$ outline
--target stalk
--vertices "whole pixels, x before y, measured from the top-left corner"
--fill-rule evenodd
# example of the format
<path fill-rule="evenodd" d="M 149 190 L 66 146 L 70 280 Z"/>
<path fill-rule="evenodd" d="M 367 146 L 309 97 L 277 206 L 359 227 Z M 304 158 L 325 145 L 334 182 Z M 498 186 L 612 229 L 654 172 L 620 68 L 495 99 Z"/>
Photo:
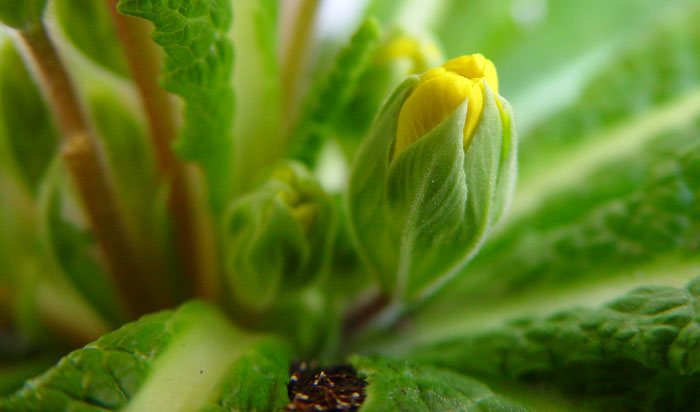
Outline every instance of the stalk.
<path fill-rule="evenodd" d="M 214 301 L 218 289 L 216 285 L 216 255 L 211 239 L 213 235 L 211 222 L 207 222 L 207 212 L 197 207 L 195 192 L 192 187 L 192 177 L 183 164 L 174 154 L 171 147 L 177 136 L 175 112 L 170 94 L 159 85 L 159 77 L 162 64 L 158 49 L 149 36 L 152 29 L 147 22 L 119 14 L 116 9 L 118 0 L 109 0 L 108 4 L 131 74 L 139 92 L 146 116 L 151 140 L 161 180 L 170 184 L 168 204 L 174 227 L 176 248 L 190 286 L 196 296 Z"/>
<path fill-rule="evenodd" d="M 295 4 L 296 8 L 290 5 L 286 11 L 287 16 L 281 20 L 285 25 L 282 31 L 282 39 L 290 39 L 287 43 L 282 45 L 281 55 L 282 69 L 282 97 L 283 111 L 286 115 L 285 124 L 288 128 L 292 124 L 296 114 L 295 103 L 297 98 L 305 63 L 308 56 L 309 45 L 320 0 L 299 0 Z"/>
<path fill-rule="evenodd" d="M 32 69 L 48 102 L 61 136 L 61 153 L 82 203 L 83 208 L 100 248 L 102 256 L 119 291 L 124 311 L 132 317 L 164 306 L 164 298 L 156 294 L 149 294 L 149 279 L 142 270 L 142 265 L 128 235 L 124 217 L 119 209 L 113 183 L 108 175 L 108 169 L 93 130 L 89 126 L 69 76 L 42 22 L 18 34 L 28 64 Z"/>

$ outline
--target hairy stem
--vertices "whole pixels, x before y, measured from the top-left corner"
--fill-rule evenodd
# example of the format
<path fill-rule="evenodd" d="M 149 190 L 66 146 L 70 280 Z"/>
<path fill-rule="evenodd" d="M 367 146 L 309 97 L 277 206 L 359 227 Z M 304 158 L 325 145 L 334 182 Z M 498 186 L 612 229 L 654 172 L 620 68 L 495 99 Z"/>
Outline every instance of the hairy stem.
<path fill-rule="evenodd" d="M 211 226 L 200 220 L 207 218 L 205 212 L 198 209 L 191 179 L 186 169 L 173 152 L 171 148 L 177 134 L 175 113 L 170 94 L 160 86 L 158 81 L 161 68 L 161 59 L 157 47 L 150 37 L 151 25 L 145 21 L 120 14 L 115 10 L 119 0 L 109 0 L 107 5 L 113 18 L 133 79 L 138 89 L 147 119 L 152 145 L 162 181 L 170 183 L 170 191 L 168 205 L 174 226 L 176 247 L 187 277 L 190 288 L 196 296 L 214 301 L 218 289 L 216 285 L 216 263 L 215 248 L 209 247 L 212 243 L 209 239 L 215 235 L 209 230 Z"/>
<path fill-rule="evenodd" d="M 286 16 L 282 19 L 284 26 L 282 32 L 282 39 L 288 39 L 282 46 L 281 52 L 282 72 L 282 89 L 283 111 L 286 115 L 285 123 L 289 128 L 297 114 L 295 110 L 295 104 L 300 86 L 300 82 L 309 50 L 309 45 L 320 0 L 299 0 L 295 2 L 286 3 L 294 5 L 285 7 Z"/>
<path fill-rule="evenodd" d="M 149 279 L 142 271 L 142 265 L 128 235 L 123 215 L 119 209 L 113 183 L 109 176 L 105 160 L 93 131 L 89 125 L 72 83 L 43 23 L 18 33 L 25 57 L 32 68 L 55 118 L 62 139 L 61 152 L 79 196 L 93 232 L 99 244 L 104 259 L 118 288 L 125 312 L 133 316 L 162 307 L 164 303 L 158 294 L 148 294 L 155 289 L 148 287 Z"/>

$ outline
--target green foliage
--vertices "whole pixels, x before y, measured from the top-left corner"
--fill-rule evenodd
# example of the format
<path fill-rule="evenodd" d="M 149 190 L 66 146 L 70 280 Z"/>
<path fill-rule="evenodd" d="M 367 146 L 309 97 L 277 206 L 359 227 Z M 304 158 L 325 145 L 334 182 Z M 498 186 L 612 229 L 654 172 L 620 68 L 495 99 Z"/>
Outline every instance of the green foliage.
<path fill-rule="evenodd" d="M 362 23 L 347 45 L 339 51 L 327 73 L 316 81 L 309 91 L 304 104 L 297 129 L 292 138 L 291 156 L 311 166 L 315 165 L 317 158 L 325 140 L 331 136 L 336 125 L 338 116 L 345 109 L 352 97 L 357 91 L 361 77 L 366 70 L 373 53 L 376 49 L 381 35 L 381 30 L 377 20 L 370 18 Z"/>
<path fill-rule="evenodd" d="M 176 2 L 121 0 L 117 9 L 122 13 L 146 19 L 154 23 L 155 27 L 153 38 L 163 49 L 166 55 L 163 71 L 163 85 L 169 91 L 183 98 L 185 104 L 184 125 L 176 145 L 177 151 L 183 159 L 199 163 L 203 169 L 207 180 L 212 207 L 215 211 L 220 212 L 228 199 L 231 189 L 231 169 L 229 160 L 232 155 L 232 140 L 233 92 L 230 82 L 233 66 L 233 53 L 231 43 L 227 36 L 232 17 L 230 2 L 220 0 L 198 0 L 190 2 Z"/>
<path fill-rule="evenodd" d="M 115 29 L 109 9 L 101 3 L 88 0 L 59 0 L 53 2 L 56 16 L 61 28 L 73 44 L 90 59 L 113 72 L 126 77 L 128 72 L 122 49 L 117 41 Z"/>
<path fill-rule="evenodd" d="M 289 354 L 284 344 L 272 339 L 260 340 L 236 330 L 215 308 L 195 301 L 177 309 L 147 316 L 136 322 L 131 323 L 68 355 L 49 371 L 25 384 L 24 388 L 0 402 L 0 409 L 16 411 L 53 411 L 70 410 L 93 411 L 118 410 L 158 410 L 158 405 L 169 405 L 169 410 L 198 410 L 213 411 L 238 405 L 260 410 L 279 403 L 282 376 L 286 376 Z M 167 371 L 174 360 L 182 373 L 189 373 L 173 386 L 172 376 L 166 376 L 167 382 L 161 382 L 159 372 Z M 162 390 L 171 391 L 169 397 Z M 152 394 L 162 399 L 151 399 Z M 253 374 L 253 379 L 244 378 Z"/>
<path fill-rule="evenodd" d="M 75 199 L 69 197 L 73 193 L 69 188 L 68 179 L 60 164 L 54 163 L 42 185 L 40 197 L 40 212 L 42 221 L 43 241 L 46 248 L 54 258 L 58 266 L 70 281 L 98 312 L 116 326 L 125 320 L 113 286 L 107 274 L 101 267 L 97 258 L 92 252 L 95 248 L 95 243 L 87 229 L 70 220 L 66 215 L 75 214 Z"/>
<path fill-rule="evenodd" d="M 700 34 L 698 2 L 637 0 L 572 2 L 485 0 L 372 0 L 355 28 L 326 37 L 324 24 L 306 40 L 294 23 L 326 14 L 302 7 L 300 17 L 284 2 L 269 0 L 119 0 L 119 12 L 148 20 L 163 56 L 162 87 L 180 98 L 182 113 L 169 128 L 180 127 L 175 164 L 153 159 L 153 118 L 139 113 L 149 99 L 131 82 L 106 2 L 56 0 L 42 24 L 44 1 L 0 0 L 0 20 L 10 36 L 0 38 L 0 388 L 1 411 L 276 411 L 286 408 L 291 361 L 350 363 L 368 383 L 362 411 L 445 410 L 486 411 L 687 411 L 700 409 L 700 330 L 696 313 L 700 303 Z M 119 327 L 129 312 L 103 259 L 111 252 L 92 233 L 75 190 L 82 180 L 68 177 L 58 151 L 74 148 L 69 135 L 59 149 L 52 121 L 69 112 L 84 113 L 123 215 L 128 249 L 135 249 L 144 284 L 180 306 Z M 437 64 L 441 49 L 449 57 L 480 51 L 497 64 L 500 90 L 513 104 L 487 90 L 476 133 L 464 148 L 466 101 L 407 147 L 394 151 L 400 110 L 419 80 L 414 74 Z M 19 56 L 23 36 L 45 28 L 60 57 L 84 107 L 46 106 L 42 95 L 55 97 L 49 87 L 39 91 L 26 64 L 42 54 Z M 309 49 L 308 55 L 292 56 L 300 101 L 283 102 L 284 52 Z M 506 214 L 515 180 L 516 150 L 520 151 L 519 185 Z M 184 301 L 198 294 L 213 303 Z M 423 106 L 439 109 L 441 95 Z M 194 161 L 205 180 L 186 164 Z M 209 195 L 208 206 L 195 204 Z"/>
<path fill-rule="evenodd" d="M 37 24 L 40 20 L 47 3 L 47 0 L 37 0 L 15 1 L 3 0 L 0 4 L 0 24 L 6 25 L 15 29 L 22 30 L 29 29 Z"/>
<path fill-rule="evenodd" d="M 596 389 L 593 382 L 583 380 L 610 375 L 607 380 L 617 387 L 618 402 L 642 410 L 691 410 L 699 406 L 690 399 L 682 397 L 673 400 L 671 383 L 680 391 L 686 391 L 698 384 L 696 373 L 700 370 L 698 347 L 700 332 L 695 313 L 700 291 L 700 278 L 691 281 L 686 288 L 651 286 L 636 289 L 598 309 L 578 308 L 556 313 L 546 318 L 530 318 L 518 319 L 492 331 L 465 334 L 430 346 L 417 348 L 413 356 L 422 361 L 467 373 L 527 380 L 535 379 L 555 382 L 563 373 L 574 375 L 559 383 L 580 390 L 586 388 L 598 396 L 603 396 L 602 387 Z M 638 374 L 653 382 L 667 382 L 663 386 L 645 385 L 634 377 Z M 648 394 L 633 385 L 621 386 L 625 378 L 652 390 Z M 607 399 L 609 406 L 615 399 Z"/>
<path fill-rule="evenodd" d="M 58 137 L 53 127 L 51 118 L 35 84 L 30 77 L 17 51 L 9 44 L 3 44 L 0 51 L 0 132 L 6 136 L 11 150 L 13 159 L 26 183 L 32 191 L 36 190 L 42 176 L 45 172 L 56 148 Z"/>
<path fill-rule="evenodd" d="M 426 411 L 447 410 L 496 412 L 524 411 L 528 409 L 512 403 L 506 399 L 493 393 L 487 386 L 477 380 L 426 364 L 360 357 L 354 357 L 352 362 L 361 376 L 365 376 L 368 382 L 367 397 L 361 409 L 363 412 L 386 411 Z"/>

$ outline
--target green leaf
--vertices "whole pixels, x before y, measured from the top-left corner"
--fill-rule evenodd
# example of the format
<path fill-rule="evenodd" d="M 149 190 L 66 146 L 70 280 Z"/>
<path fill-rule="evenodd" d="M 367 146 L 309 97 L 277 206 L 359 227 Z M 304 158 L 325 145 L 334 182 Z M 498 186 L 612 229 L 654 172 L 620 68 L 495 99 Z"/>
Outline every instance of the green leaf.
<path fill-rule="evenodd" d="M 212 398 L 210 404 L 200 409 L 200 412 L 255 411 L 275 411 L 280 410 L 288 403 L 287 384 L 289 377 L 288 371 L 291 357 L 289 348 L 276 339 L 269 339 L 260 342 L 241 356 L 232 366 L 219 388 L 218 395 Z"/>
<path fill-rule="evenodd" d="M 204 171 L 213 210 L 220 213 L 229 197 L 232 150 L 232 122 L 234 101 L 231 80 L 233 64 L 233 52 L 228 32 L 232 19 L 230 2 L 222 0 L 196 0 L 184 2 L 168 2 L 153 0 L 120 0 L 118 10 L 122 13 L 146 19 L 155 24 L 154 41 L 162 47 L 165 53 L 165 61 L 163 71 L 163 85 L 169 91 L 181 97 L 185 102 L 184 124 L 175 147 L 183 159 L 199 163 Z"/>
<path fill-rule="evenodd" d="M 641 410 L 692 410 L 698 407 L 696 398 L 680 395 L 692 393 L 699 382 L 697 374 L 700 369 L 700 326 L 697 322 L 696 311 L 700 296 L 700 278 L 696 278 L 684 288 L 660 286 L 647 286 L 636 289 L 598 309 L 578 308 L 558 312 L 545 318 L 521 318 L 484 332 L 463 332 L 458 336 L 413 349 L 413 358 L 463 372 L 477 375 L 534 381 L 550 381 L 577 389 L 590 391 L 589 395 L 609 397 L 605 402 L 630 402 Z"/>
<path fill-rule="evenodd" d="M 137 322 L 131 323 L 68 355 L 49 371 L 25 384 L 24 388 L 0 402 L 0 409 L 16 411 L 56 411 L 69 410 L 92 411 L 118 410 L 129 411 L 162 410 L 187 412 L 217 405 L 250 405 L 252 409 L 263 409 L 279 394 L 279 380 L 266 378 L 286 373 L 287 353 L 283 344 L 265 341 L 236 329 L 214 308 L 202 302 L 189 303 L 174 311 L 166 311 L 146 316 Z M 266 375 L 259 376 L 256 370 L 258 366 Z M 226 389 L 240 389 L 229 394 Z M 246 373 L 256 378 L 245 379 Z M 284 364 L 283 373 L 278 370 Z"/>
<path fill-rule="evenodd" d="M 31 0 L 15 1 L 3 0 L 0 4 L 0 24 L 5 25 L 20 30 L 25 30 L 30 28 L 35 25 L 39 24 L 44 10 L 46 6 L 47 0 Z"/>
<path fill-rule="evenodd" d="M 232 3 L 235 20 L 232 31 L 236 57 L 233 76 L 235 101 L 245 103 L 236 105 L 234 118 L 235 160 L 233 166 L 235 170 L 234 176 L 235 194 L 241 194 L 254 187 L 277 161 L 284 156 L 284 145 L 282 139 L 281 79 L 278 52 L 280 45 L 280 13 L 281 3 L 276 0 L 240 0 Z"/>
<path fill-rule="evenodd" d="M 55 260 L 59 268 L 82 295 L 98 312 L 114 325 L 122 323 L 124 319 L 114 284 L 98 260 L 97 254 L 97 246 L 88 229 L 83 227 L 66 217 L 77 212 L 78 206 L 75 199 L 71 197 L 72 191 L 68 183 L 68 177 L 61 163 L 55 162 L 43 183 L 39 199 L 39 205 L 41 217 L 41 232 L 46 250 Z"/>
<path fill-rule="evenodd" d="M 346 46 L 339 51 L 327 73 L 321 76 L 310 89 L 302 109 L 299 122 L 292 136 L 291 156 L 311 166 L 315 164 L 324 142 L 333 134 L 337 116 L 341 114 L 357 91 L 360 78 L 367 68 L 373 53 L 378 46 L 381 35 L 381 29 L 376 19 L 368 18 L 359 27 Z"/>
<path fill-rule="evenodd" d="M 53 3 L 56 18 L 61 28 L 71 42 L 83 53 L 89 58 L 103 67 L 122 76 L 128 77 L 128 70 L 121 45 L 116 36 L 116 31 L 109 8 L 109 4 L 105 2 L 96 2 L 88 0 L 58 0 Z"/>
<path fill-rule="evenodd" d="M 633 49 L 611 58 L 604 71 L 590 81 L 576 102 L 540 124 L 524 137 L 520 153 L 521 164 L 519 185 L 511 218 L 515 218 L 536 208 L 552 193 L 574 184 L 578 177 L 588 173 L 603 164 L 639 151 L 645 143 L 661 134 L 691 122 L 700 115 L 700 30 L 695 23 L 700 14 L 694 13 L 679 19 L 668 27 L 649 35 Z"/>
<path fill-rule="evenodd" d="M 56 151 L 58 137 L 45 104 L 35 84 L 28 73 L 20 56 L 9 42 L 1 46 L 0 55 L 0 133 L 7 137 L 12 158 L 26 184 L 32 191 L 36 190 L 40 181 Z"/>
<path fill-rule="evenodd" d="M 509 411 L 524 411 L 528 410 L 492 392 L 487 386 L 476 380 L 444 369 L 437 368 L 427 364 L 361 357 L 353 357 L 351 362 L 361 376 L 367 379 L 368 384 L 366 388 L 367 396 L 361 408 L 362 412 L 387 411 L 433 411 L 444 410 L 504 412 Z"/>
<path fill-rule="evenodd" d="M 58 357 L 54 355 L 41 354 L 43 355 L 33 356 L 29 358 L 7 362 L 0 360 L 0 396 L 8 395 L 21 388 L 25 381 L 41 373 L 52 366 L 56 362 Z M 0 345 L 0 358 L 3 354 L 3 341 Z M 8 339 L 6 334 L 3 339 Z"/>

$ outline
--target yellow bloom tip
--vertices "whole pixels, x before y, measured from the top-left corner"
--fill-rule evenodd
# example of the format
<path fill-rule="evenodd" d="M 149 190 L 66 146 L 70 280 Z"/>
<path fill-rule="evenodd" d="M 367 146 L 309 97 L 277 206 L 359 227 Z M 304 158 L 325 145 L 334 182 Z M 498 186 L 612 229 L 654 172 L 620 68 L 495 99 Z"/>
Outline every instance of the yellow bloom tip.
<path fill-rule="evenodd" d="M 397 155 L 408 146 L 429 132 L 449 117 L 465 99 L 469 99 L 464 130 L 464 146 L 466 150 L 482 113 L 484 104 L 484 81 L 493 92 L 498 94 L 498 79 L 496 70 L 492 62 L 480 54 L 473 54 L 459 57 L 445 62 L 442 66 L 428 70 L 420 76 L 420 80 L 404 103 L 399 114 L 393 157 Z"/>

